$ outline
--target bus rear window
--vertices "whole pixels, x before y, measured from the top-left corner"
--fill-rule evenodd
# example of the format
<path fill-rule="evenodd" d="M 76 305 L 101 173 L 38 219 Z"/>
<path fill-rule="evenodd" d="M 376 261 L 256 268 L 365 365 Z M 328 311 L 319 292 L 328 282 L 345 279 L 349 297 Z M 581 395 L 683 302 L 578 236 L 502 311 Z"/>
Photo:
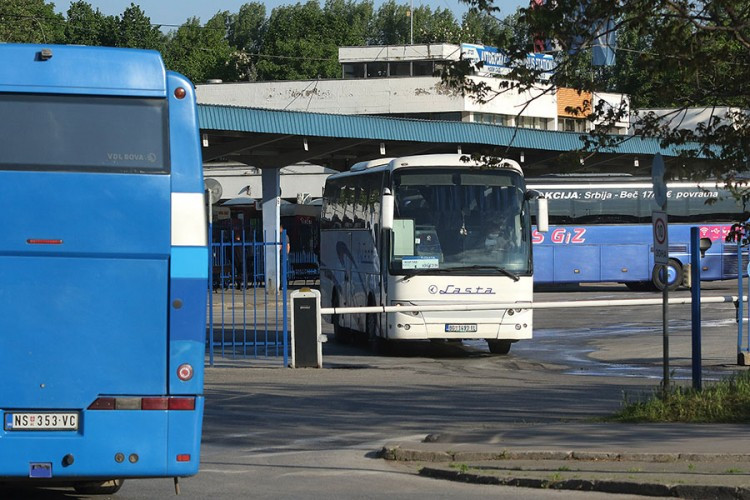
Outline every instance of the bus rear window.
<path fill-rule="evenodd" d="M 15 170 L 53 170 L 164 173 L 169 172 L 169 148 L 166 99 L 143 98 L 26 94 L 0 94 L 0 152 L 0 169 Z"/>

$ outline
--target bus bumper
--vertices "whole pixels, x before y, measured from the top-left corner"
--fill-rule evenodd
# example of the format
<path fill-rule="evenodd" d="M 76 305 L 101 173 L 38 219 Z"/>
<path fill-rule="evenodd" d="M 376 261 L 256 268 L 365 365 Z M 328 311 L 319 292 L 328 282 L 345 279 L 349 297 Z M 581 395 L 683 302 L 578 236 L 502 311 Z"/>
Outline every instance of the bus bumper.
<path fill-rule="evenodd" d="M 158 410 L 151 411 L 133 410 L 85 410 L 81 412 L 78 431 L 0 431 L 0 479 L 32 479 L 42 481 L 51 481 L 70 478 L 76 480 L 104 478 L 160 477 L 191 476 L 198 472 L 200 456 L 200 440 L 204 398 L 197 397 L 195 410 L 174 411 Z"/>
<path fill-rule="evenodd" d="M 486 339 L 519 340 L 532 338 L 532 310 L 526 309 L 517 309 L 511 315 L 504 311 L 463 311 L 456 313 L 445 312 L 391 313 L 386 314 L 386 335 L 388 339 L 399 340 L 440 339 Z"/>

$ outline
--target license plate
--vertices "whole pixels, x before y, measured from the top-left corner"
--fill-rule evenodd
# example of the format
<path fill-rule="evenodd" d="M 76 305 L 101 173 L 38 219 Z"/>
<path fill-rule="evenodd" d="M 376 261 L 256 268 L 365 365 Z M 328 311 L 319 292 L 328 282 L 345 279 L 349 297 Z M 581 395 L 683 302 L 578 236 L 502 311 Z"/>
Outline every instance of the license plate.
<path fill-rule="evenodd" d="M 450 333 L 460 333 L 473 332 L 477 332 L 477 324 L 445 324 L 445 332 Z"/>
<path fill-rule="evenodd" d="M 50 430 L 77 430 L 79 425 L 79 414 L 76 412 L 15 412 L 4 414 L 4 429 L 7 431 Z"/>

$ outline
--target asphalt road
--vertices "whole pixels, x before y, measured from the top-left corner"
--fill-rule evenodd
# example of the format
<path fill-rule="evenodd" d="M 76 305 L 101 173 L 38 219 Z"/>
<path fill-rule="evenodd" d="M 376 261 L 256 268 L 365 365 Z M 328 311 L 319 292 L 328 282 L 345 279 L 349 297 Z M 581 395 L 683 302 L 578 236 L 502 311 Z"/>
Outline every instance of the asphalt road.
<path fill-rule="evenodd" d="M 508 356 L 491 355 L 483 342 L 463 344 L 417 343 L 404 345 L 389 357 L 376 356 L 360 345 L 325 344 L 323 369 L 283 369 L 276 359 L 272 363 L 218 358 L 206 374 L 206 403 L 201 474 L 181 481 L 182 498 L 478 498 L 490 495 L 500 498 L 626 498 L 617 496 L 451 483 L 414 476 L 395 464 L 379 460 L 376 452 L 389 441 L 420 438 L 432 433 L 465 433 L 472 430 L 498 428 L 512 424 L 582 420 L 616 411 L 626 394 L 631 398 L 658 388 L 662 371 L 662 337 L 661 306 L 536 311 L 534 340 L 515 344 Z M 703 368 L 708 380 L 736 370 L 736 338 L 735 309 L 731 303 L 703 307 Z M 690 383 L 690 306 L 670 306 L 670 371 L 678 383 Z M 535 299 L 543 301 L 643 297 L 659 297 L 650 293 L 634 293 L 619 284 L 538 290 Z M 127 480 L 117 499 L 161 498 L 173 494 L 172 480 Z M 59 490 L 13 490 L 26 498 L 77 498 Z M 703 296 L 736 294 L 735 283 L 704 285 Z"/>

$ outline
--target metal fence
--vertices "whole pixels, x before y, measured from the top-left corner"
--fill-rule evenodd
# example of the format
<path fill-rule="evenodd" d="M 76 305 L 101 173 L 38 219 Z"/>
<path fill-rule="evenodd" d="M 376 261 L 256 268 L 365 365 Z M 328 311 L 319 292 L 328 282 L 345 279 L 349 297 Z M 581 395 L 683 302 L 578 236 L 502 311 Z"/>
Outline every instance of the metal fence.
<path fill-rule="evenodd" d="M 263 241 L 257 238 L 256 232 L 249 229 L 211 228 L 212 240 L 209 258 L 210 280 L 208 295 L 208 316 L 207 343 L 209 362 L 213 366 L 215 356 L 226 358 L 283 358 L 283 366 L 288 365 L 288 341 L 287 290 L 289 279 L 295 279 L 287 250 L 287 236 L 284 230 L 281 234 L 281 241 Z M 265 271 L 271 267 L 279 268 L 279 284 L 267 290 Z M 267 254 L 273 255 L 275 266 L 268 266 Z M 274 247 L 273 251 L 267 252 L 268 247 Z"/>

